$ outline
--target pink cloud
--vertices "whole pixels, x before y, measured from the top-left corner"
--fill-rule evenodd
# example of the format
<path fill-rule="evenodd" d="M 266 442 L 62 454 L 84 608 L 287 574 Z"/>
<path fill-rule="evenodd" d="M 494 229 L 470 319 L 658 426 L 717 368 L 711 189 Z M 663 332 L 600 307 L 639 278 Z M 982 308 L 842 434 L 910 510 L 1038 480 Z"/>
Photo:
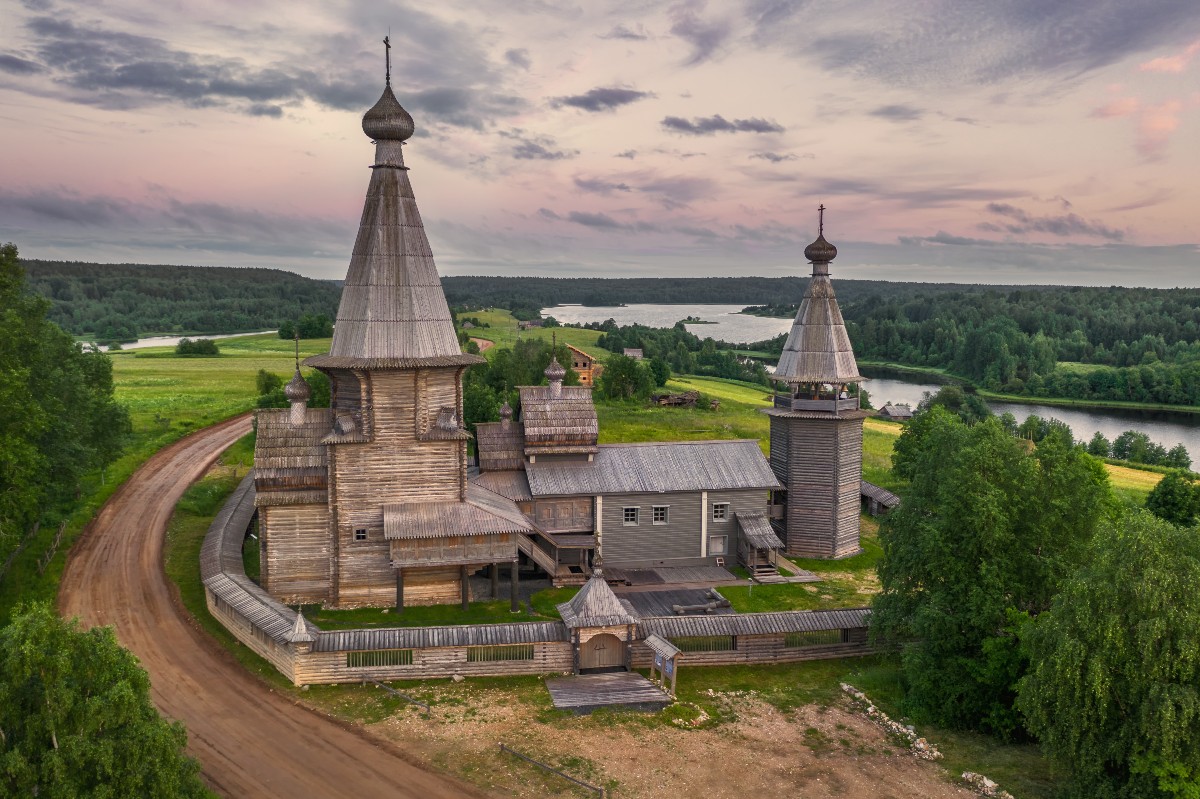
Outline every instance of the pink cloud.
<path fill-rule="evenodd" d="M 1179 100 L 1169 100 L 1161 104 L 1145 107 L 1139 121 L 1137 139 L 1137 149 L 1145 158 L 1157 158 L 1161 156 L 1173 133 L 1178 129 L 1180 122 L 1179 116 L 1184 104 Z"/>
<path fill-rule="evenodd" d="M 1189 45 L 1182 53 L 1171 56 L 1159 57 L 1143 63 L 1138 66 L 1140 71 L 1149 72 L 1182 73 L 1194 57 L 1200 53 L 1200 40 Z"/>
<path fill-rule="evenodd" d="M 1101 118 L 1115 118 L 1131 116 L 1139 110 L 1141 102 L 1135 97 L 1118 97 L 1093 110 L 1091 116 Z"/>

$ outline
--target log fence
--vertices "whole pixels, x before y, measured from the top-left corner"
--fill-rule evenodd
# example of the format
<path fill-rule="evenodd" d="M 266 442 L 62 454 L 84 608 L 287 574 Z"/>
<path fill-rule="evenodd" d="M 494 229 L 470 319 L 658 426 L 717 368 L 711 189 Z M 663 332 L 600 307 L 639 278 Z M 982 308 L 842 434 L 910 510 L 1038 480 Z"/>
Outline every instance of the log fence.
<path fill-rule="evenodd" d="M 59 526 L 54 539 L 51 545 L 39 559 L 38 564 L 38 572 L 39 576 L 43 574 L 56 553 L 60 545 L 68 522 L 65 519 Z"/>
<path fill-rule="evenodd" d="M 430 705 L 398 691 L 376 680 L 370 680 L 371 683 L 398 698 L 422 709 L 426 717 L 429 718 L 431 710 Z M 363 684 L 365 685 L 368 681 L 364 679 Z"/>
<path fill-rule="evenodd" d="M 544 770 L 555 774 L 577 785 L 594 792 L 601 799 L 606 799 L 607 795 L 606 789 L 602 786 L 596 786 L 578 779 L 567 774 L 561 770 L 511 749 L 501 742 L 499 746 L 500 750 L 513 755 Z"/>

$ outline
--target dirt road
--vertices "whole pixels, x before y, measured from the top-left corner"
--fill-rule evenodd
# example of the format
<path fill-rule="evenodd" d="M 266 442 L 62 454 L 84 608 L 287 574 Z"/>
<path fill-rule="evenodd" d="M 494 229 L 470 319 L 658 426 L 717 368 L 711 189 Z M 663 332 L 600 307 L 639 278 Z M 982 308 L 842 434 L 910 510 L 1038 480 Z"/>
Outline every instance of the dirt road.
<path fill-rule="evenodd" d="M 114 625 L 120 642 L 134 652 L 150 675 L 153 700 L 164 714 L 187 724 L 190 752 L 200 760 L 205 778 L 216 791 L 229 797 L 356 797 L 417 797 L 431 799 L 483 796 L 451 779 L 425 770 L 406 759 L 401 751 L 306 709 L 251 676 L 183 617 L 162 569 L 162 543 L 173 508 L 188 485 L 203 474 L 224 449 L 251 430 L 248 414 L 202 430 L 157 453 L 110 499 L 73 550 L 62 579 L 58 604 L 64 617 L 78 616 L 86 626 Z"/>

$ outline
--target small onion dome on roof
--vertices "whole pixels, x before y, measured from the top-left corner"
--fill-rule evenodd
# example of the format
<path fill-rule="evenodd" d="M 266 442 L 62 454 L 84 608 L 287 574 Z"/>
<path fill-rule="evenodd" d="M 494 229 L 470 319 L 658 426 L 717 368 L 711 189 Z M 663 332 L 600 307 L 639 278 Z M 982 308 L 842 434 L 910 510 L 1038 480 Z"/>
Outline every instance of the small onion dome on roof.
<path fill-rule="evenodd" d="M 816 240 L 807 246 L 804 251 L 804 255 L 807 260 L 811 262 L 830 262 L 837 256 L 837 249 L 824 238 L 823 234 L 819 234 Z"/>
<path fill-rule="evenodd" d="M 400 105 L 390 86 L 387 86 L 377 103 L 364 114 L 362 122 L 364 133 L 373 140 L 394 140 L 403 141 L 409 139 L 415 132 L 415 123 L 410 114 Z"/>
<path fill-rule="evenodd" d="M 297 368 L 292 378 L 286 385 L 284 389 L 285 398 L 290 402 L 307 402 L 311 397 L 311 388 L 302 376 L 299 369 Z"/>
<path fill-rule="evenodd" d="M 562 381 L 565 377 L 566 373 L 566 369 L 557 361 L 556 357 L 552 357 L 552 360 L 544 372 L 545 377 L 551 382 Z"/>
<path fill-rule="evenodd" d="M 507 400 L 506 400 L 499 410 L 499 416 L 505 420 L 510 420 L 513 415 L 513 410 Z"/>

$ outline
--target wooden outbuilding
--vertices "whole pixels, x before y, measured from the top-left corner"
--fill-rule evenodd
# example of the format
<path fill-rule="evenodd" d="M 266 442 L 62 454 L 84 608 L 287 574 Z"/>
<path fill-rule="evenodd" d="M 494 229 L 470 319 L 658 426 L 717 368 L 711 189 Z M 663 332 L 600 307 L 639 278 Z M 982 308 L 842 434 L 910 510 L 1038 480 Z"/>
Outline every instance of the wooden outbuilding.
<path fill-rule="evenodd" d="M 566 348 L 569 352 L 571 360 L 571 367 L 577 374 L 582 385 L 593 386 L 603 372 L 603 366 L 598 359 L 578 348 L 568 344 Z"/>
<path fill-rule="evenodd" d="M 903 404 L 887 404 L 878 410 L 878 414 L 881 418 L 892 421 L 903 422 L 911 420 L 913 416 L 913 410 L 909 405 Z"/>
<path fill-rule="evenodd" d="M 879 486 L 863 480 L 861 486 L 862 510 L 872 516 L 880 516 L 899 506 L 900 498 L 895 494 Z"/>

